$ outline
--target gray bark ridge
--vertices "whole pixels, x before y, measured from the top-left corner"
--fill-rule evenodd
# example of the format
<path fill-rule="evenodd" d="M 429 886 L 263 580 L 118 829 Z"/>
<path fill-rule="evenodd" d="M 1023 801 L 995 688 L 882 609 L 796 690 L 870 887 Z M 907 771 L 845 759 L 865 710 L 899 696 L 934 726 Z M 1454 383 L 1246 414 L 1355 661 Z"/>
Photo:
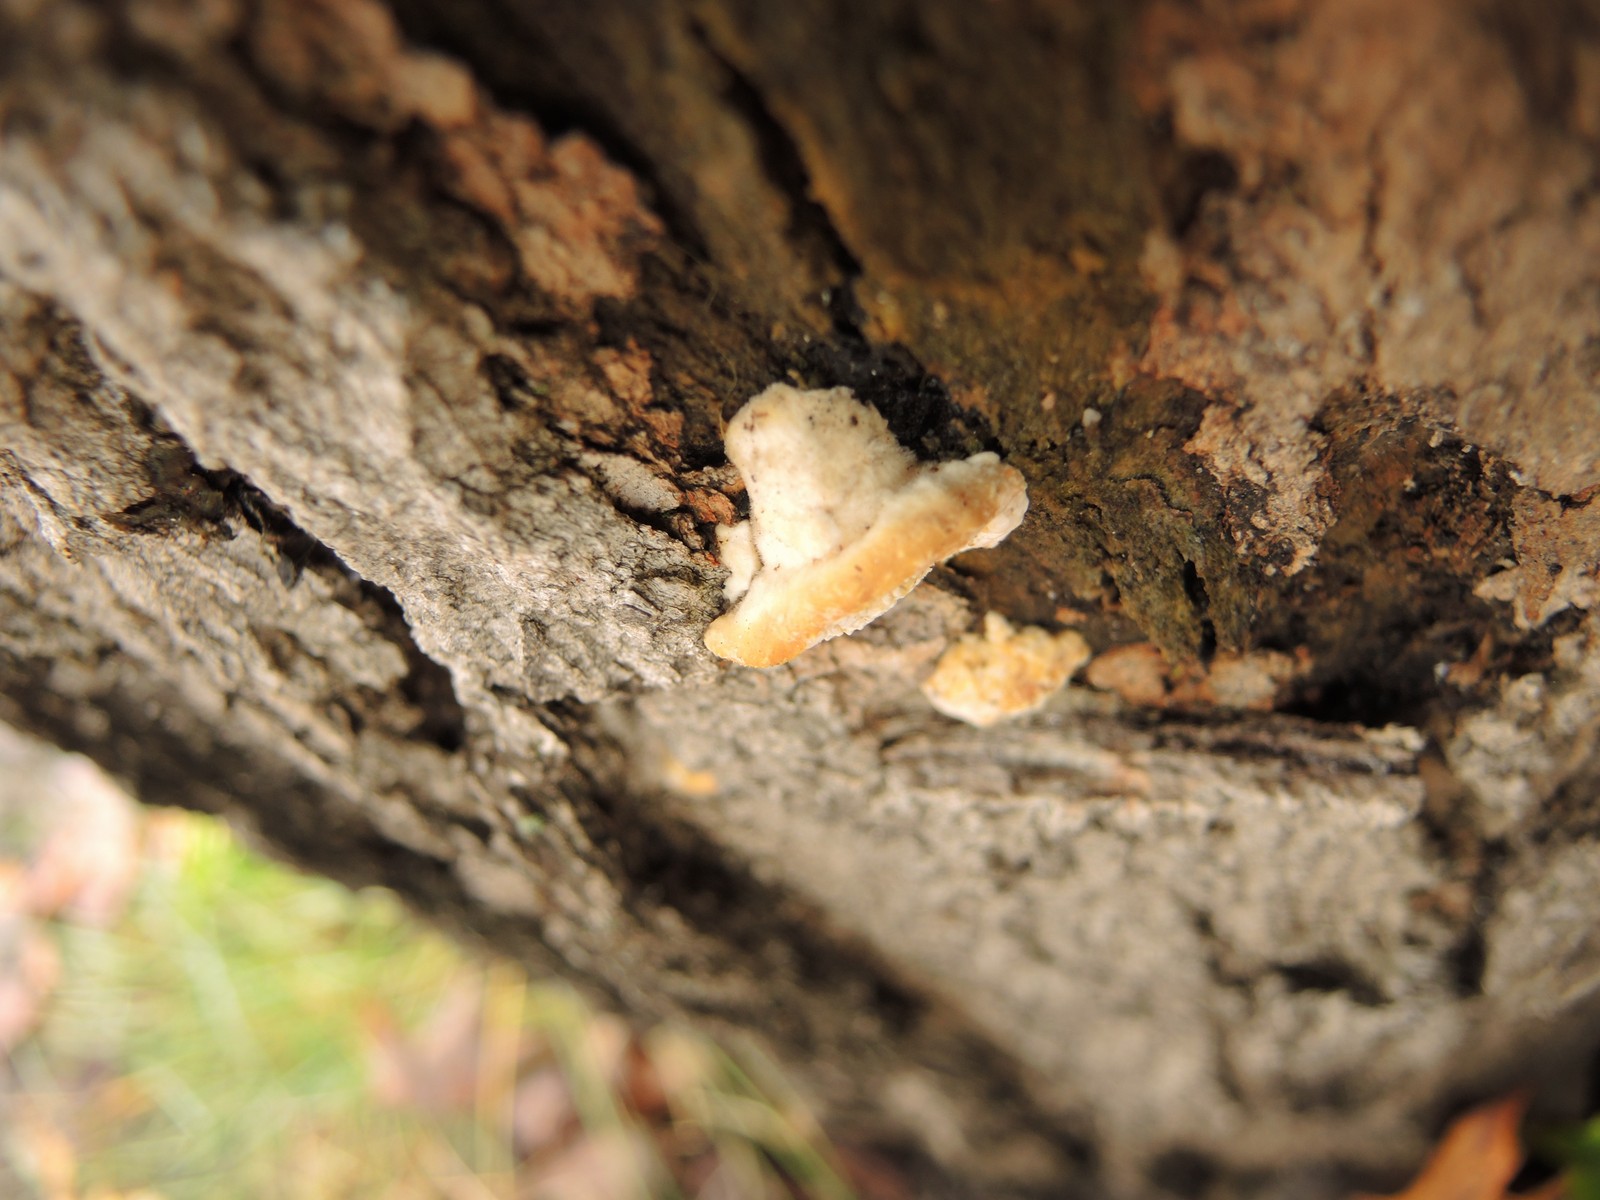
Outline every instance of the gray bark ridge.
<path fill-rule="evenodd" d="M 0 6 L 0 620 L 0 717 L 102 761 L 149 800 L 222 812 L 278 850 L 341 879 L 390 885 L 432 914 L 542 967 L 560 965 L 639 1016 L 684 1015 L 767 1039 L 845 1136 L 916 1146 L 951 1182 L 980 1194 L 1324 1194 L 1413 1165 L 1449 1102 L 1529 1074 L 1574 1087 L 1600 1026 L 1600 958 L 1589 904 L 1600 870 L 1593 811 L 1600 668 L 1583 580 L 1568 579 L 1560 613 L 1529 600 L 1519 620 L 1540 634 L 1476 696 L 1420 724 L 1353 724 L 1206 705 L 1158 711 L 1082 686 L 1016 723 L 976 731 L 937 716 L 916 688 L 944 648 L 980 615 L 979 584 L 944 572 L 867 630 L 760 673 L 715 662 L 698 639 L 722 605 L 709 527 L 736 514 L 740 489 L 716 457 L 715 414 L 774 379 L 781 359 L 761 321 L 716 298 L 681 243 L 700 217 L 653 209 L 632 177 L 580 132 L 551 138 L 450 59 L 406 42 L 381 6 L 284 2 L 243 13 L 231 5 Z M 1581 568 L 1596 544 L 1583 529 L 1542 530 L 1584 507 L 1528 490 L 1519 494 L 1521 562 Z M 814 226 L 784 233 L 796 278 L 827 279 L 850 254 Z M 797 291 L 761 314 L 798 328 L 816 318 Z M 746 42 L 720 25 L 706 35 L 732 71 Z M 747 103 L 720 111 L 730 130 L 752 122 Z"/>

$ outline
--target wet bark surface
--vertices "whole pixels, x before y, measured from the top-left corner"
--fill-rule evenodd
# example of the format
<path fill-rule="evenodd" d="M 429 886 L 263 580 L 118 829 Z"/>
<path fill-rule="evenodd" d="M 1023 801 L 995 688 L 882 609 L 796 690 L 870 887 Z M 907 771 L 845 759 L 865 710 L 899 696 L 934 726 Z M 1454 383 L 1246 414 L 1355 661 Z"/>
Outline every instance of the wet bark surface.
<path fill-rule="evenodd" d="M 387 884 L 451 926 L 584 981 L 630 1012 L 753 1032 L 792 1065 L 835 1129 L 905 1151 L 936 1195 L 1320 1195 L 1400 1178 L 1455 1103 L 1531 1078 L 1553 1112 L 1583 1104 L 1600 1027 L 1600 949 L 1594 934 L 1600 529 L 1600 14 L 1590 5 L 1323 2 L 925 5 L 349 0 L 0 1 L 0 715 L 103 763 L 149 800 L 223 812 L 281 853 L 343 880 Z M 996 450 L 1029 480 L 1030 516 L 1003 546 L 956 559 L 870 629 L 763 672 L 718 663 L 699 640 L 723 604 L 712 530 L 747 511 L 721 447 L 721 420 L 775 380 L 855 388 L 923 458 Z M 1044 711 L 981 731 L 939 717 L 917 689 L 944 649 L 988 612 L 1087 636 L 1097 657 Z"/>

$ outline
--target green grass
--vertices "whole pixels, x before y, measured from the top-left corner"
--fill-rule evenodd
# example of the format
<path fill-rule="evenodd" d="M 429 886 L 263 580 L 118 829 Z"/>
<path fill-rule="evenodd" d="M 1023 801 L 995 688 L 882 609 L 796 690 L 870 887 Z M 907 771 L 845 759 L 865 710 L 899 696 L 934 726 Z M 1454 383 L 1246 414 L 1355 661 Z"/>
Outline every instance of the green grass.
<path fill-rule="evenodd" d="M 177 858 L 146 870 L 124 921 L 107 930 L 63 923 L 59 928 L 64 971 L 42 1034 L 12 1056 L 22 1089 L 69 1114 L 80 1149 L 80 1187 L 155 1188 L 171 1200 L 306 1195 L 283 1169 L 320 1142 L 379 1165 L 408 1137 L 403 1114 L 384 1113 L 367 1100 L 360 1017 L 363 1004 L 380 995 L 404 1018 L 415 1019 L 439 980 L 460 967 L 458 957 L 440 938 L 414 927 L 393 900 L 381 894 L 352 895 L 329 883 L 302 877 L 241 851 L 221 826 L 189 820 Z"/>
<path fill-rule="evenodd" d="M 1534 1147 L 1543 1161 L 1563 1167 L 1566 1172 L 1565 1200 L 1600 1200 L 1600 1118 L 1594 1118 L 1585 1123 L 1565 1130 L 1546 1131 L 1534 1137 Z"/>
<path fill-rule="evenodd" d="M 41 1029 L 11 1051 L 7 1132 L 0 1135 L 0 1156 L 40 1200 L 149 1191 L 165 1200 L 285 1200 L 580 1197 L 691 1199 L 719 1172 L 718 1195 L 848 1200 L 852 1195 L 810 1115 L 772 1067 L 750 1051 L 737 1058 L 681 1031 L 663 1028 L 635 1041 L 617 1019 L 598 1016 L 560 984 L 531 982 L 511 963 L 478 961 L 411 918 L 387 892 L 356 892 L 295 873 L 245 851 L 218 822 L 166 813 L 150 823 L 145 841 L 153 848 L 124 916 L 110 928 L 54 922 L 63 968 Z M 513 1133 L 513 1093 L 542 1072 L 545 1095 L 564 1089 L 571 1111 L 522 1147 Z"/>

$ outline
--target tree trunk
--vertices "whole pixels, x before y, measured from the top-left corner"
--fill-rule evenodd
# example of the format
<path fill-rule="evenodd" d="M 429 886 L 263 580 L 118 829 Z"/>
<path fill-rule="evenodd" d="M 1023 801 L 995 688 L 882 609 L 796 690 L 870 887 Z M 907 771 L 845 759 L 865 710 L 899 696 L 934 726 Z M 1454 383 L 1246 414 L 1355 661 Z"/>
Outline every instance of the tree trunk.
<path fill-rule="evenodd" d="M 1554 1112 L 1581 1103 L 1600 1026 L 1596 769 L 1600 764 L 1600 420 L 1600 5 L 1502 0 L 1060 0 L 790 0 L 0 0 L 0 718 L 91 755 L 150 801 L 222 812 L 292 859 L 351 883 L 382 882 L 452 926 L 591 984 L 628 1011 L 753 1032 L 787 1059 L 836 1130 L 919 1154 L 950 1195 L 1331 1195 L 1403 1176 L 1453 1103 L 1530 1078 Z M 1004 545 L 957 558 L 869 629 L 766 671 L 719 663 L 699 640 L 723 604 L 712 529 L 744 513 L 743 484 L 722 455 L 721 420 L 776 380 L 854 388 L 925 459 L 996 450 L 1029 481 L 1031 513 Z M 943 650 L 986 613 L 1086 635 L 1099 657 L 1042 711 L 983 730 L 938 716 L 918 688 Z"/>

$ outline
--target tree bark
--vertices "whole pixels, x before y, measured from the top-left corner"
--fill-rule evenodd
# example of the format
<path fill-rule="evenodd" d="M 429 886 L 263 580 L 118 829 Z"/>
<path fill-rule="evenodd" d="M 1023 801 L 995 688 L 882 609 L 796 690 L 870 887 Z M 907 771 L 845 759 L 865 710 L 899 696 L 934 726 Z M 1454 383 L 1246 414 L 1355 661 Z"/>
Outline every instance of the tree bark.
<path fill-rule="evenodd" d="M 150 801 L 221 812 L 291 859 L 351 883 L 385 883 L 446 924 L 591 985 L 635 1016 L 679 1015 L 760 1037 L 792 1066 L 838 1132 L 900 1148 L 926 1165 L 928 1194 L 1328 1196 L 1401 1177 L 1454 1103 L 1526 1078 L 1553 1112 L 1581 1103 L 1600 1030 L 1596 769 L 1600 764 L 1600 421 L 1600 6 L 1481 0 L 759 2 L 755 0 L 0 0 L 0 718 L 91 755 Z M 958 558 L 872 627 L 763 672 L 718 663 L 699 638 L 723 604 L 711 530 L 745 511 L 741 482 L 722 456 L 721 420 L 776 380 L 854 388 L 924 458 L 997 450 L 1029 480 L 1031 514 L 1004 545 Z M 937 716 L 917 689 L 941 651 L 985 614 L 1084 632 L 1100 656 L 1039 713 L 982 731 Z"/>

